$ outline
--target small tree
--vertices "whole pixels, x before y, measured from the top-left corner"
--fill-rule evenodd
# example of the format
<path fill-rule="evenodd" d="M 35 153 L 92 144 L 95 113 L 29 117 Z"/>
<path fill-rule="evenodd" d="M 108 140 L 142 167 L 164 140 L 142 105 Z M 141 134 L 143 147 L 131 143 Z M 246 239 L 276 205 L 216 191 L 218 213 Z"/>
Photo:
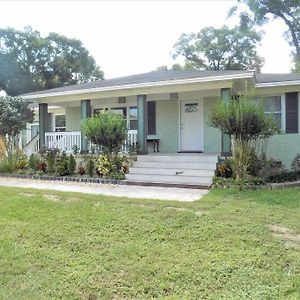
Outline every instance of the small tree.
<path fill-rule="evenodd" d="M 247 95 L 240 96 L 238 100 L 233 100 L 226 104 L 224 102 L 220 102 L 214 109 L 211 118 L 211 124 L 212 126 L 220 129 L 223 133 L 231 136 L 232 144 L 232 149 L 237 180 L 241 180 L 245 178 L 253 152 L 257 152 L 258 149 L 262 141 L 267 139 L 276 133 L 280 132 L 278 124 L 273 120 L 272 116 L 268 117 L 265 116 L 263 109 L 255 100 L 253 96 L 246 94 Z"/>
<path fill-rule="evenodd" d="M 31 123 L 33 120 L 33 114 L 32 110 L 28 107 L 28 103 L 21 98 L 17 97 L 6 96 L 4 97 L 0 97 L 0 135 L 5 142 L 8 153 L 11 154 L 17 146 L 17 138 L 22 130 L 26 128 L 26 123 Z"/>
<path fill-rule="evenodd" d="M 101 113 L 88 119 L 82 124 L 82 128 L 84 133 L 89 140 L 96 145 L 99 146 L 103 154 L 107 155 L 109 161 L 115 161 L 127 136 L 126 120 L 120 115 L 110 113 L 106 112 L 101 112 Z"/>

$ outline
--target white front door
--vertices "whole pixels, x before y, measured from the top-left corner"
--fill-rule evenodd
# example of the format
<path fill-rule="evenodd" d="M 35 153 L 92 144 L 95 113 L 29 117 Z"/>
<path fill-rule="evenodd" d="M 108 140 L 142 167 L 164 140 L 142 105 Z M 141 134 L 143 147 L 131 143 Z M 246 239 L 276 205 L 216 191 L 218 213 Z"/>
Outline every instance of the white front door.
<path fill-rule="evenodd" d="M 198 152 L 203 151 L 203 104 L 202 100 L 194 100 L 190 101 L 181 101 L 181 111 L 180 116 L 181 114 L 180 131 L 180 151 L 185 152 Z"/>

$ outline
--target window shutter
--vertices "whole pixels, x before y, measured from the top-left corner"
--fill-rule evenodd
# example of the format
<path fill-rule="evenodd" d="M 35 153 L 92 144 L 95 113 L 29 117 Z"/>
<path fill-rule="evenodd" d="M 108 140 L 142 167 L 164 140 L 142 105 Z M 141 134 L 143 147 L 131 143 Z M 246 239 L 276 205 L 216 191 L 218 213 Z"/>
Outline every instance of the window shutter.
<path fill-rule="evenodd" d="M 147 101 L 148 119 L 148 133 L 149 135 L 153 135 L 156 134 L 156 102 L 154 101 L 149 101 L 148 103 Z"/>
<path fill-rule="evenodd" d="M 298 92 L 288 92 L 290 93 L 286 93 L 286 133 L 298 133 Z"/>

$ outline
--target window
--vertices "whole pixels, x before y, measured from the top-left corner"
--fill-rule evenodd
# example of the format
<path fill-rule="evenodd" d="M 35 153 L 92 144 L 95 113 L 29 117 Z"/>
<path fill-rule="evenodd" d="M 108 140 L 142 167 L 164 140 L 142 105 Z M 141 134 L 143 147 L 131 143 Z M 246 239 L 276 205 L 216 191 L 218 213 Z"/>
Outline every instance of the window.
<path fill-rule="evenodd" d="M 199 107 L 198 103 L 187 103 L 189 104 L 185 104 L 185 112 L 187 113 L 198 112 Z"/>
<path fill-rule="evenodd" d="M 66 131 L 66 124 L 65 115 L 55 115 L 55 131 L 58 132 L 62 132 Z"/>
<path fill-rule="evenodd" d="M 129 129 L 131 130 L 135 130 L 139 129 L 136 127 L 138 127 L 137 122 L 137 107 L 135 106 L 129 108 Z"/>
<path fill-rule="evenodd" d="M 111 112 L 117 114 L 123 115 L 125 119 L 127 115 L 127 111 L 126 107 L 114 107 L 116 108 L 111 108 Z"/>
<path fill-rule="evenodd" d="M 283 122 L 282 123 L 283 117 L 283 113 L 282 115 L 283 108 L 281 96 L 268 96 L 266 97 L 262 97 L 258 98 L 259 102 L 262 103 L 264 110 L 266 116 L 272 116 L 273 120 L 277 123 L 280 128 L 284 127 L 282 126 Z"/>
<path fill-rule="evenodd" d="M 104 111 L 108 111 L 108 109 L 106 108 L 98 108 L 100 109 L 95 109 L 93 110 L 93 114 L 94 116 Z"/>

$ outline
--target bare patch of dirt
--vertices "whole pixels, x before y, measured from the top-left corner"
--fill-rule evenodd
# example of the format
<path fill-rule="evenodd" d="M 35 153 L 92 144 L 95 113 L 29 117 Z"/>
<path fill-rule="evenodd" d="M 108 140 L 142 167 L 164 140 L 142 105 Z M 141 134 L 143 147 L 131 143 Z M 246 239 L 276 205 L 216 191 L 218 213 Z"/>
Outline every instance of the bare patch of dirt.
<path fill-rule="evenodd" d="M 71 198 L 68 198 L 64 201 L 69 202 L 73 202 L 82 201 L 82 199 L 75 197 Z"/>
<path fill-rule="evenodd" d="M 172 209 L 178 211 L 182 211 L 191 212 L 195 214 L 197 216 L 203 216 L 207 214 L 207 212 L 199 210 L 200 211 L 194 211 L 190 209 L 186 208 L 178 207 L 172 207 L 170 206 L 165 208 L 170 209 Z"/>
<path fill-rule="evenodd" d="M 31 198 L 32 197 L 36 194 L 32 193 L 23 193 L 19 195 L 21 196 Z"/>
<path fill-rule="evenodd" d="M 48 194 L 50 195 L 43 195 L 44 199 L 54 202 L 58 202 L 62 200 L 61 199 L 59 196 L 55 195 L 54 195 Z"/>
<path fill-rule="evenodd" d="M 203 216 L 207 215 L 207 212 L 205 211 L 196 211 L 193 213 L 197 216 Z"/>
<path fill-rule="evenodd" d="M 169 206 L 167 207 L 166 208 L 166 209 L 170 209 L 178 211 L 192 211 L 190 209 L 179 207 L 173 207 Z"/>
<path fill-rule="evenodd" d="M 283 226 L 277 225 L 268 225 L 268 227 L 270 230 L 273 236 L 276 237 L 280 238 L 284 241 L 287 248 L 292 248 L 298 250 L 300 250 L 300 234 L 297 233 L 293 230 L 289 228 Z"/>

